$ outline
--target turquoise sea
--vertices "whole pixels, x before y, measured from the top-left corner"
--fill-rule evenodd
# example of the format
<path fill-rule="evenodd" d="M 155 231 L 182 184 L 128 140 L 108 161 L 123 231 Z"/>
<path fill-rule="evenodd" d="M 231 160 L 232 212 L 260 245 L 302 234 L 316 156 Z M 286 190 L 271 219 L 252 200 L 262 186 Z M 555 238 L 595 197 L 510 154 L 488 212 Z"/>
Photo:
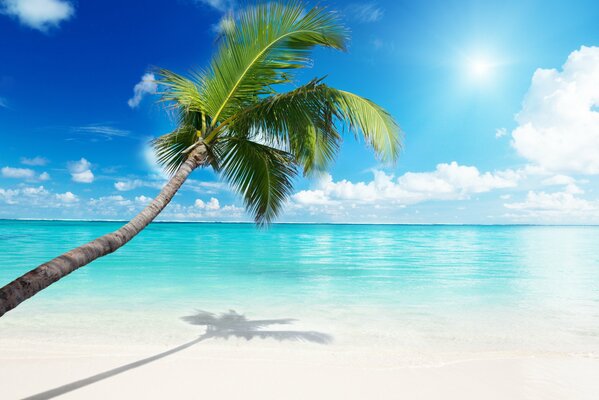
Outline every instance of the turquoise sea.
<path fill-rule="evenodd" d="M 252 316 L 297 318 L 311 328 L 330 333 L 338 343 L 389 343 L 424 352 L 429 348 L 457 351 L 484 352 L 493 351 L 558 353 L 599 355 L 599 227 L 558 226 L 440 226 L 356 225 L 321 225 L 277 224 L 264 231 L 250 224 L 154 223 L 121 250 L 78 270 L 0 319 L 0 334 L 14 334 L 32 329 L 62 329 L 102 320 L 107 333 L 128 318 L 130 325 L 144 330 L 143 321 L 160 314 L 160 324 L 171 323 L 176 330 L 181 317 L 197 309 L 218 313 L 232 309 Z M 0 286 L 47 260 L 121 226 L 119 222 L 0 221 Z M 63 322 L 76 315 L 79 322 Z M 95 332 L 102 335 L 102 328 L 94 327 Z"/>

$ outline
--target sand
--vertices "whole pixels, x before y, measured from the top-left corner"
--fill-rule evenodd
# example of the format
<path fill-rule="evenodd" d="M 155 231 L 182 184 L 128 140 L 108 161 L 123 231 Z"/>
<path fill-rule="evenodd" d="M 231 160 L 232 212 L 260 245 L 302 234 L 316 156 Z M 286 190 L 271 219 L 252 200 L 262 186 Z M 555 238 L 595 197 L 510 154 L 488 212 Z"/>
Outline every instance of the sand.
<path fill-rule="evenodd" d="M 331 344 L 326 345 L 269 339 L 230 338 L 197 341 L 188 347 L 140 365 L 129 365 L 178 346 L 137 346 L 99 345 L 81 346 L 57 345 L 53 348 L 33 343 L 21 343 L 9 350 L 5 341 L 0 355 L 0 399 L 15 399 L 36 395 L 38 399 L 49 398 L 48 390 L 54 389 L 53 395 L 64 393 L 58 398 L 71 399 L 281 399 L 572 399 L 596 399 L 599 392 L 599 359 L 581 356 L 507 357 L 500 354 L 479 355 L 479 359 L 407 367 L 392 350 L 386 352 L 377 347 L 369 353 Z"/>
<path fill-rule="evenodd" d="M 235 313 L 223 317 L 206 315 L 190 320 L 182 320 L 183 310 L 166 309 L 162 312 L 133 310 L 127 312 L 105 311 L 87 312 L 44 310 L 32 303 L 0 319 L 0 399 L 45 398 L 55 395 L 65 399 L 409 399 L 596 399 L 599 391 L 599 359 L 594 339 L 585 342 L 574 335 L 571 343 L 564 342 L 550 332 L 527 335 L 513 327 L 513 336 L 500 332 L 497 325 L 486 325 L 475 331 L 475 325 L 455 325 L 452 331 L 448 326 L 407 326 L 404 319 L 383 319 L 384 313 L 366 312 L 373 318 L 353 320 L 351 315 L 339 315 L 328 312 L 319 317 L 311 310 L 290 310 L 254 312 L 247 318 Z M 298 320 L 271 318 L 299 314 Z M 207 326 L 212 332 L 205 337 Z"/>

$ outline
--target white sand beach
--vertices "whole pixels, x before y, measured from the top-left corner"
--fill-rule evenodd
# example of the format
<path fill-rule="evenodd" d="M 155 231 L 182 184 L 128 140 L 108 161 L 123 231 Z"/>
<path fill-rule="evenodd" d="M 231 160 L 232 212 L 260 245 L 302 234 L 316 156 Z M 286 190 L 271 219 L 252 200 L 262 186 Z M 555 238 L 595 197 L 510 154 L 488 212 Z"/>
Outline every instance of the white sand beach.
<path fill-rule="evenodd" d="M 465 361 L 438 366 L 416 367 L 382 367 L 378 362 L 384 358 L 384 364 L 393 364 L 394 355 L 374 348 L 371 354 L 344 353 L 334 347 L 318 347 L 294 343 L 278 344 L 268 340 L 248 344 L 243 338 L 221 343 L 201 343 L 180 352 L 71 391 L 59 397 L 66 399 L 163 399 L 167 398 L 188 399 L 202 398 L 225 399 L 477 399 L 595 399 L 599 389 L 599 360 L 579 357 L 505 358 Z M 147 347 L 147 351 L 116 346 L 101 348 L 72 350 L 71 355 L 64 351 L 53 353 L 21 349 L 9 353 L 3 352 L 0 368 L 2 399 L 13 399 L 31 396 L 111 370 L 167 349 Z M 38 398 L 49 398 L 41 394 Z"/>
<path fill-rule="evenodd" d="M 269 320 L 255 329 L 249 326 L 262 319 L 242 319 L 241 325 L 234 321 L 223 330 L 216 327 L 216 336 L 198 340 L 205 328 L 182 323 L 167 325 L 168 315 L 140 315 L 136 318 L 97 313 L 94 317 L 82 315 L 49 321 L 44 330 L 40 321 L 26 321 L 24 314 L 5 319 L 0 346 L 0 390 L 2 399 L 32 398 L 42 399 L 57 395 L 65 399 L 198 399 L 488 399 L 595 399 L 599 389 L 599 359 L 589 354 L 566 354 L 562 352 L 473 351 L 476 346 L 460 347 L 460 351 L 448 341 L 418 348 L 409 348 L 406 332 L 383 332 L 382 326 L 351 330 L 349 326 L 310 322 L 276 323 L 283 320 Z M 326 328 L 328 334 L 319 337 L 320 328 Z"/>

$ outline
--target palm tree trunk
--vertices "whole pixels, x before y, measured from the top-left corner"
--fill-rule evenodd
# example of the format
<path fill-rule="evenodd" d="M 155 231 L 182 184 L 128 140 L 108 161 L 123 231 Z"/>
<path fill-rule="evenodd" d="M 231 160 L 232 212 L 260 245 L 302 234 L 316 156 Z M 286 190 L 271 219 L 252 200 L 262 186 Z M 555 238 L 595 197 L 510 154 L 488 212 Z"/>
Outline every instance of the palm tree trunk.
<path fill-rule="evenodd" d="M 100 257 L 115 251 L 127 243 L 155 219 L 158 214 L 165 208 L 188 177 L 191 172 L 199 166 L 205 164 L 207 160 L 207 152 L 204 144 L 196 147 L 155 199 L 143 210 L 129 222 L 119 229 L 96 239 L 59 256 L 41 265 L 13 281 L 0 289 L 0 317 L 24 301 L 70 273 Z"/>

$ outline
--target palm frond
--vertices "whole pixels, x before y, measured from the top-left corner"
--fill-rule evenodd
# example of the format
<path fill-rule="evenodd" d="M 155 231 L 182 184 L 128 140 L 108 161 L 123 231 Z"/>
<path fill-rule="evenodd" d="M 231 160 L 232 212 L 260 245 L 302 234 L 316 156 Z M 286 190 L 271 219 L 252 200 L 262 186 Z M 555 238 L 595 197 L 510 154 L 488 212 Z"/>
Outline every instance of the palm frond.
<path fill-rule="evenodd" d="M 401 149 L 401 133 L 398 125 L 390 114 L 384 109 L 373 102 L 350 92 L 329 88 L 336 109 L 336 113 L 339 119 L 346 124 L 356 134 L 362 134 L 367 142 L 373 149 L 377 155 L 382 161 L 389 162 L 394 162 L 397 158 Z"/>
<path fill-rule="evenodd" d="M 174 107 L 193 112 L 200 112 L 205 113 L 205 101 L 200 91 L 201 83 L 204 78 L 201 72 L 194 73 L 193 80 L 165 69 L 161 69 L 156 73 L 159 77 L 157 82 L 162 91 L 158 92 L 161 96 L 161 101 L 169 103 Z"/>
<path fill-rule="evenodd" d="M 384 109 L 372 102 L 354 94 L 329 87 L 320 80 L 314 80 L 309 83 L 289 92 L 268 97 L 241 111 L 231 118 L 227 128 L 239 134 L 245 132 L 250 135 L 257 132 L 261 139 L 270 145 L 281 146 L 293 154 L 304 169 L 304 173 L 318 172 L 326 169 L 337 153 L 342 138 L 337 131 L 336 125 L 345 125 L 357 135 L 360 133 L 383 161 L 394 161 L 400 149 L 400 139 L 399 128 L 393 119 Z"/>
<path fill-rule="evenodd" d="M 174 174 L 177 170 L 185 161 L 189 155 L 184 151 L 198 141 L 198 131 L 202 124 L 202 113 L 188 112 L 179 109 L 179 114 L 178 118 L 177 129 L 172 132 L 159 137 L 151 141 L 151 145 L 153 146 L 158 162 L 165 170 L 170 175 Z"/>
<path fill-rule="evenodd" d="M 245 135 L 256 141 L 260 141 L 272 147 L 280 148 L 293 154 L 296 162 L 303 167 L 304 174 L 323 171 L 335 157 L 339 148 L 341 137 L 336 129 L 330 104 L 329 92 L 326 86 L 318 79 L 289 92 L 275 95 L 264 99 L 236 114 L 227 125 L 227 129 L 237 135 Z"/>
<path fill-rule="evenodd" d="M 277 149 L 255 142 L 243 137 L 231 136 L 224 138 L 212 147 L 213 154 L 219 161 L 220 172 L 233 188 L 243 196 L 246 208 L 259 225 L 265 225 L 271 222 L 279 213 L 286 199 L 291 195 L 293 187 L 292 182 L 296 175 L 296 171 L 293 161 L 293 155 L 281 150 Z"/>
<path fill-rule="evenodd" d="M 220 46 L 210 65 L 209 73 L 203 83 L 203 90 L 206 112 L 213 117 L 212 125 L 231 116 L 235 113 L 258 100 L 261 95 L 273 93 L 272 85 L 289 82 L 289 71 L 300 68 L 310 63 L 309 52 L 315 46 L 320 45 L 337 49 L 345 49 L 346 31 L 336 14 L 321 7 L 315 7 L 307 11 L 299 0 L 286 3 L 267 3 L 254 6 L 240 12 L 232 27 L 224 33 Z"/>

